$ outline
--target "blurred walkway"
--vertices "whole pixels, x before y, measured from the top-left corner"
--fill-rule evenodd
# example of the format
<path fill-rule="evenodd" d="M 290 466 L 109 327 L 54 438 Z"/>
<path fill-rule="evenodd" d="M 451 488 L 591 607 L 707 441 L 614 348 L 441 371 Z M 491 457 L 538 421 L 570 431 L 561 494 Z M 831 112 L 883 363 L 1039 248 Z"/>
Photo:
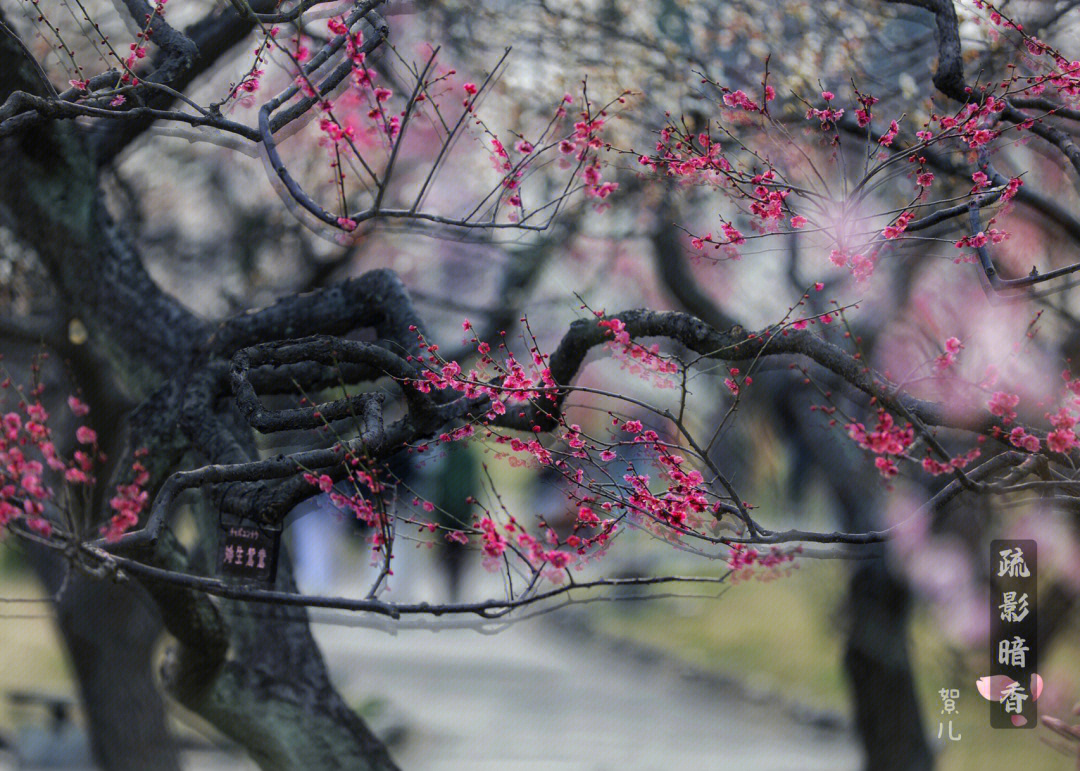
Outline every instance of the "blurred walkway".
<path fill-rule="evenodd" d="M 405 729 L 404 740 L 394 748 L 394 756 L 406 771 L 508 770 L 615 771 L 739 769 L 743 771 L 842 771 L 858 769 L 858 753 L 851 738 L 841 731 L 813 729 L 763 705 L 749 704 L 728 690 L 687 679 L 671 666 L 618 655 L 603 643 L 583 642 L 556 630 L 543 620 L 519 622 L 493 636 L 465 629 L 439 631 L 414 630 L 392 635 L 376 630 L 318 623 L 315 630 L 339 686 L 349 700 L 381 699 L 389 713 L 375 724 L 399 724 Z"/>

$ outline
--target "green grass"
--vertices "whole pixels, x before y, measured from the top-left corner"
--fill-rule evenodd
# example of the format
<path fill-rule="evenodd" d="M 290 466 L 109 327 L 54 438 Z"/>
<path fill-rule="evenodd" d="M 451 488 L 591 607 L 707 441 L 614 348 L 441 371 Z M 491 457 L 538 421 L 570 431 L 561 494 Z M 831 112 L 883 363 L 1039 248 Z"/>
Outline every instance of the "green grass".
<path fill-rule="evenodd" d="M 787 696 L 804 703 L 812 702 L 824 708 L 839 710 L 846 706 L 840 650 L 841 639 L 833 633 L 835 610 L 828 604 L 826 587 L 835 581 L 836 565 L 817 564 L 794 570 L 789 577 L 768 582 L 752 581 L 730 585 L 718 600 L 696 599 L 655 600 L 632 606 L 629 611 L 606 605 L 586 619 L 595 631 L 627 639 L 659 650 L 700 667 L 726 675 L 754 678 L 755 685 L 783 689 Z"/>

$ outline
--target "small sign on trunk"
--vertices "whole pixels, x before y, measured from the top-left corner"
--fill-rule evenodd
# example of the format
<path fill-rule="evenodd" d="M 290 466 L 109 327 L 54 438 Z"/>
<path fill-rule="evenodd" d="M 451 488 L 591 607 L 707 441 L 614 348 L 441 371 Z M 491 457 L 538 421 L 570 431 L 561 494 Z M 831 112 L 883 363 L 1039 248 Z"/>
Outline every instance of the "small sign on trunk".
<path fill-rule="evenodd" d="M 224 520 L 220 524 L 219 535 L 218 562 L 221 574 L 260 583 L 271 585 L 275 582 L 278 553 L 281 531 L 245 521 L 230 523 Z"/>

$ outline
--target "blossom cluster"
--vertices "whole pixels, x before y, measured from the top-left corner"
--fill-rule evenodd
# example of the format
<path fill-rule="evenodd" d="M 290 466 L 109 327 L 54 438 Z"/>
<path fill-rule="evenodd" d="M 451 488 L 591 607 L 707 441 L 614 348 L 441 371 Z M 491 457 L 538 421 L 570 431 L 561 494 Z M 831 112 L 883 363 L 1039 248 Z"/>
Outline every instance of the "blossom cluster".
<path fill-rule="evenodd" d="M 793 567 L 796 556 L 802 552 L 802 546 L 784 551 L 781 547 L 773 546 L 766 551 L 756 549 L 737 542 L 730 547 L 727 563 L 732 573 L 733 582 L 743 581 L 753 577 L 767 581 L 783 575 L 785 571 L 784 566 Z"/>
<path fill-rule="evenodd" d="M 97 433 L 88 425 L 80 423 L 73 432 L 77 447 L 65 458 L 57 448 L 49 422 L 50 415 L 39 399 L 41 388 L 36 386 L 27 398 L 17 389 L 18 407 L 0 415 L 0 527 L 19 519 L 30 531 L 47 538 L 53 533 L 54 525 L 46 510 L 48 506 L 64 507 L 65 499 L 47 475 L 51 472 L 63 487 L 64 492 L 91 488 L 96 484 L 95 469 L 107 459 L 99 449 Z M 149 474 L 139 459 L 145 456 L 145 450 L 138 450 L 132 467 L 130 483 L 118 485 L 109 503 L 114 513 L 101 531 L 109 541 L 115 540 L 136 525 L 147 500 L 145 486 L 149 480 Z M 84 418 L 89 412 L 89 406 L 73 394 L 66 402 L 74 418 Z M 3 388 L 12 388 L 10 380 L 4 380 Z"/>
<path fill-rule="evenodd" d="M 626 330 L 624 322 L 616 318 L 608 319 L 598 312 L 599 324 L 612 339 L 605 344 L 615 359 L 627 366 L 631 374 L 640 375 L 654 374 L 653 384 L 661 388 L 671 388 L 675 384 L 668 376 L 678 372 L 678 365 L 674 360 L 662 358 L 658 344 L 647 347 L 633 341 Z"/>
<path fill-rule="evenodd" d="M 895 421 L 890 413 L 884 410 L 879 410 L 875 430 L 868 432 L 862 423 L 854 422 L 848 425 L 849 436 L 862 448 L 870 451 L 876 455 L 875 464 L 882 476 L 889 478 L 895 476 L 899 471 L 892 456 L 902 455 L 914 440 L 914 427 L 909 423 L 901 428 Z"/>

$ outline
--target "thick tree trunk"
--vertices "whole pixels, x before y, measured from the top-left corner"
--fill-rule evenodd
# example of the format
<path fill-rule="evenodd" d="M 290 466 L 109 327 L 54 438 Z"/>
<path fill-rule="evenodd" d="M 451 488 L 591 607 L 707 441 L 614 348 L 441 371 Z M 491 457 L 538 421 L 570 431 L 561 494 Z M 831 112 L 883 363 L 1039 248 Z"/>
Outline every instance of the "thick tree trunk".
<path fill-rule="evenodd" d="M 908 642 L 910 591 L 904 579 L 891 571 L 886 557 L 887 547 L 874 546 L 878 557 L 857 564 L 850 577 L 847 610 L 848 623 L 844 662 L 852 690 L 856 726 L 864 749 L 867 771 L 932 771 L 934 761 L 927 739 L 915 686 Z M 847 482 L 832 479 L 842 510 L 843 527 L 854 532 L 881 529 L 874 492 L 850 483 L 852 476 L 846 476 Z M 843 462 L 834 464 L 833 476 L 843 466 Z"/>
<path fill-rule="evenodd" d="M 152 283 L 137 254 L 103 208 L 96 167 L 85 133 L 72 121 L 54 121 L 17 135 L 0 138 L 0 203 L 19 238 L 34 248 L 54 281 L 64 309 L 87 327 L 92 343 L 107 356 L 117 376 L 117 388 L 144 401 L 127 422 L 127 445 L 117 465 L 130 465 L 133 448 L 147 447 L 151 494 L 193 447 L 181 419 L 192 402 L 211 409 L 214 394 L 204 393 L 195 382 L 197 353 L 214 332 Z M 244 746 L 264 770 L 297 771 L 312 769 L 395 769 L 385 749 L 334 690 L 302 609 L 245 607 L 234 603 L 215 604 L 198 592 L 150 582 L 145 587 L 177 643 L 163 669 L 163 682 L 177 700 Z M 140 681 L 138 698 L 152 717 L 160 712 L 160 701 L 149 694 L 143 674 L 157 631 L 137 609 L 139 591 L 78 579 L 69 590 L 73 601 L 59 610 L 83 692 L 97 694 L 111 687 L 126 695 L 124 662 Z M 0 105 L 17 89 L 42 95 L 48 88 L 26 50 L 5 28 L 0 28 Z M 105 734 L 94 739 L 110 769 L 155 768 L 137 761 L 143 751 L 119 747 L 115 759 L 109 734 L 117 729 L 115 714 L 102 713 L 91 718 L 91 727 Z M 183 572 L 193 568 L 185 550 L 167 528 L 151 553 L 138 556 L 158 566 Z M 216 433 L 230 449 L 250 447 L 250 434 L 233 428 Z M 155 730 L 152 725 L 122 726 L 118 730 L 144 735 L 129 737 L 140 747 Z M 278 588 L 295 589 L 287 562 L 279 571 Z M 202 536 L 212 544 L 213 531 L 204 527 Z"/>
<path fill-rule="evenodd" d="M 928 771 L 933 768 L 933 759 L 928 746 L 915 691 L 907 639 L 908 590 L 904 582 L 890 573 L 882 560 L 866 561 L 853 571 L 850 582 L 849 601 L 849 628 L 844 661 L 853 692 L 856 723 L 866 756 L 865 768 L 869 771 Z"/>
<path fill-rule="evenodd" d="M 155 645 L 162 631 L 161 621 L 147 593 L 139 585 L 107 583 L 72 572 L 65 583 L 66 566 L 52 552 L 36 549 L 31 552 L 34 567 L 49 592 L 54 593 L 65 585 L 56 605 L 57 622 L 77 678 L 95 760 L 104 771 L 179 771 L 180 767 L 175 747 L 167 728 L 164 707 L 152 668 Z"/>

